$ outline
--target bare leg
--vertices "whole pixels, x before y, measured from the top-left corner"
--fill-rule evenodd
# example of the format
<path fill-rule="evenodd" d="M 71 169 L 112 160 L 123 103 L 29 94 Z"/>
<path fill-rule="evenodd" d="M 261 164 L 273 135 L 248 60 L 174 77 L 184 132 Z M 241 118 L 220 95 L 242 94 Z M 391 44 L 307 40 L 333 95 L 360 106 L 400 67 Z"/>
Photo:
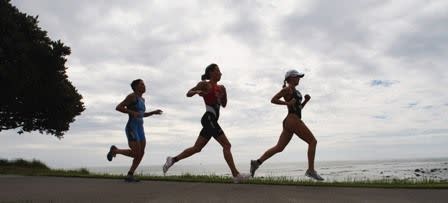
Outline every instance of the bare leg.
<path fill-rule="evenodd" d="M 238 175 L 239 173 L 235 166 L 233 158 L 231 151 L 231 145 L 224 133 L 215 138 L 219 143 L 220 143 L 223 148 L 223 151 L 224 157 L 228 165 L 231 170 L 231 172 L 234 177 Z"/>
<path fill-rule="evenodd" d="M 115 155 L 118 154 L 119 154 L 130 157 L 134 158 L 135 156 L 131 149 L 116 149 L 111 152 Z"/>
<path fill-rule="evenodd" d="M 263 162 L 271 157 L 275 154 L 283 151 L 290 141 L 292 137 L 293 133 L 287 130 L 283 129 L 283 130 L 276 145 L 267 150 L 259 159 L 262 163 Z"/>
<path fill-rule="evenodd" d="M 315 171 L 314 170 L 314 164 L 315 154 L 317 143 L 317 141 L 311 132 L 308 128 L 303 121 L 295 117 L 294 120 L 294 124 L 290 125 L 291 124 L 287 123 L 288 127 L 303 140 L 307 143 L 308 143 L 308 154 L 307 152 L 308 158 L 308 169 Z"/>
<path fill-rule="evenodd" d="M 196 153 L 200 152 L 204 146 L 208 143 L 209 139 L 207 139 L 201 136 L 198 136 L 198 137 L 194 145 L 194 146 L 191 147 L 186 149 L 174 158 L 178 159 L 175 161 L 179 161 L 186 158 L 191 156 Z"/>
<path fill-rule="evenodd" d="M 146 144 L 146 140 L 144 140 L 142 141 L 137 142 L 135 141 L 129 142 L 129 146 L 131 149 L 133 154 L 135 154 L 131 167 L 129 170 L 129 173 L 133 174 L 136 169 L 141 161 L 143 157 Z"/>

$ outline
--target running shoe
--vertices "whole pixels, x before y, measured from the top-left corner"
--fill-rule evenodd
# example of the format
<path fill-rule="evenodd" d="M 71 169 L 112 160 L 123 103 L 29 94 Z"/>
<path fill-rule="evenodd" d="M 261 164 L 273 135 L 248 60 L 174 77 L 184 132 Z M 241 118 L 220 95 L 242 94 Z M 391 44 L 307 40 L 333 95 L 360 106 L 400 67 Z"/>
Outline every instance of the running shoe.
<path fill-rule="evenodd" d="M 310 170 L 308 169 L 305 174 L 306 176 L 314 179 L 318 181 L 322 181 L 325 179 L 320 176 L 320 174 L 319 176 L 315 170 Z"/>
<path fill-rule="evenodd" d="M 255 172 L 259 167 L 261 164 L 256 160 L 251 160 L 250 165 L 250 169 L 251 177 L 254 177 Z"/>
<path fill-rule="evenodd" d="M 118 148 L 114 145 L 113 144 L 110 148 L 110 150 L 107 154 L 107 159 L 108 161 L 112 161 L 113 157 L 115 157 L 115 156 L 112 151 L 117 149 Z"/>
<path fill-rule="evenodd" d="M 237 175 L 238 176 L 233 177 L 233 182 L 235 183 L 239 183 L 247 181 L 251 176 L 250 175 L 250 174 L 241 173 Z"/>
<path fill-rule="evenodd" d="M 126 181 L 124 182 L 139 182 L 141 181 L 137 179 L 132 175 L 127 175 L 124 180 Z"/>
<path fill-rule="evenodd" d="M 169 168 L 174 164 L 174 160 L 173 157 L 168 156 L 166 159 L 166 162 L 163 167 L 163 171 L 164 175 L 165 175 Z"/>

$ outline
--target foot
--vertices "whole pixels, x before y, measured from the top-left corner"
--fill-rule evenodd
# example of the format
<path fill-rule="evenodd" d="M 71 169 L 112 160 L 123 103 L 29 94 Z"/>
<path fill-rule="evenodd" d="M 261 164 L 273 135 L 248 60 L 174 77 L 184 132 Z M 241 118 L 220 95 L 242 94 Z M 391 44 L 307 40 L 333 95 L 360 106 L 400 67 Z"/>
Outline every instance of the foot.
<path fill-rule="evenodd" d="M 113 157 L 115 157 L 115 154 L 112 152 L 118 148 L 114 145 L 113 144 L 110 148 L 110 150 L 107 154 L 107 159 L 108 161 L 112 161 Z"/>
<path fill-rule="evenodd" d="M 141 181 L 137 179 L 132 175 L 127 175 L 124 180 L 126 181 L 124 182 L 139 182 Z"/>
<path fill-rule="evenodd" d="M 256 160 L 251 160 L 250 165 L 250 169 L 251 177 L 254 177 L 255 172 L 259 167 L 261 164 Z"/>
<path fill-rule="evenodd" d="M 319 176 L 315 170 L 312 170 L 308 169 L 305 174 L 306 176 L 314 179 L 318 181 L 322 181 L 324 180 L 320 175 Z"/>
<path fill-rule="evenodd" d="M 166 159 L 166 162 L 163 167 L 163 173 L 166 174 L 166 173 L 170 167 L 174 164 L 174 160 L 173 157 L 168 156 Z"/>
<path fill-rule="evenodd" d="M 233 182 L 235 183 L 239 183 L 247 181 L 251 176 L 250 175 L 250 174 L 239 173 L 238 175 L 233 177 Z"/>

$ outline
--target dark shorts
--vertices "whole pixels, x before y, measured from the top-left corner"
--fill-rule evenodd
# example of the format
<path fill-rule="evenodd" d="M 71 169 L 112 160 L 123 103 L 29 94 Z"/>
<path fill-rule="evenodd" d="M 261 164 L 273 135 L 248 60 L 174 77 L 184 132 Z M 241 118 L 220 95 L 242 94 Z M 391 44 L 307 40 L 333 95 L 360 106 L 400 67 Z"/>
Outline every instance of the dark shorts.
<path fill-rule="evenodd" d="M 220 136 L 221 134 L 225 134 L 224 133 L 222 129 L 217 122 L 217 118 L 216 117 L 213 113 L 209 112 L 206 112 L 203 116 L 201 120 L 201 123 L 203 127 L 201 131 L 200 132 L 200 136 L 205 137 L 203 138 L 209 139 L 212 137 L 216 138 Z"/>

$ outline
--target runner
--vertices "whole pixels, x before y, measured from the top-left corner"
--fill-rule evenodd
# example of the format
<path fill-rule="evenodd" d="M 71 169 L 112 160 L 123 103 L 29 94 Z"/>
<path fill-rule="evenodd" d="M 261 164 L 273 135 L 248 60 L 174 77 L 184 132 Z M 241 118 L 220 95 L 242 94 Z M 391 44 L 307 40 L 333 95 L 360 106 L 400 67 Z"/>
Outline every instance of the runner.
<path fill-rule="evenodd" d="M 304 100 L 302 104 L 302 94 L 295 88 L 297 87 L 301 78 L 305 75 L 295 70 L 290 70 L 285 75 L 283 89 L 274 96 L 271 101 L 272 103 L 280 105 L 286 105 L 288 109 L 288 114 L 283 121 L 283 130 L 277 144 L 268 150 L 257 160 L 251 160 L 250 172 L 252 177 L 254 176 L 255 172 L 261 164 L 275 154 L 283 151 L 290 141 L 294 133 L 308 144 L 308 169 L 305 174 L 307 176 L 320 181 L 325 180 L 319 175 L 318 175 L 314 168 L 314 161 L 317 141 L 311 132 L 302 120 L 301 117 L 301 112 L 304 107 L 311 98 L 308 94 L 304 96 Z M 284 101 L 280 100 L 283 96 Z"/>
<path fill-rule="evenodd" d="M 222 75 L 217 64 L 211 64 L 205 69 L 205 74 L 200 78 L 203 80 L 187 92 L 186 96 L 191 97 L 197 94 L 203 98 L 206 106 L 206 111 L 201 119 L 201 123 L 203 127 L 199 134 L 195 143 L 193 146 L 186 149 L 176 156 L 172 157 L 171 156 L 167 157 L 166 162 L 163 167 L 164 175 L 173 164 L 194 154 L 200 152 L 210 139 L 212 136 L 223 148 L 224 157 L 232 173 L 234 182 L 237 183 L 248 179 L 250 175 L 248 174 L 242 174 L 236 169 L 231 152 L 231 145 L 218 122 L 220 107 L 226 107 L 227 101 L 227 96 L 225 87 L 222 85 L 218 85 L 218 81 L 220 81 Z"/>
<path fill-rule="evenodd" d="M 117 105 L 116 110 L 129 115 L 129 119 L 125 128 L 125 131 L 130 149 L 119 149 L 114 145 L 111 146 L 107 156 L 108 161 L 112 161 L 113 157 L 117 154 L 121 154 L 133 158 L 132 164 L 124 181 L 131 182 L 138 182 L 139 180 L 134 177 L 134 172 L 143 158 L 146 145 L 146 140 L 143 125 L 143 117 L 162 114 L 162 110 L 158 109 L 150 112 L 146 112 L 145 101 L 142 96 L 146 89 L 144 82 L 140 79 L 132 81 L 131 86 L 133 92 L 126 97 L 124 101 Z"/>

